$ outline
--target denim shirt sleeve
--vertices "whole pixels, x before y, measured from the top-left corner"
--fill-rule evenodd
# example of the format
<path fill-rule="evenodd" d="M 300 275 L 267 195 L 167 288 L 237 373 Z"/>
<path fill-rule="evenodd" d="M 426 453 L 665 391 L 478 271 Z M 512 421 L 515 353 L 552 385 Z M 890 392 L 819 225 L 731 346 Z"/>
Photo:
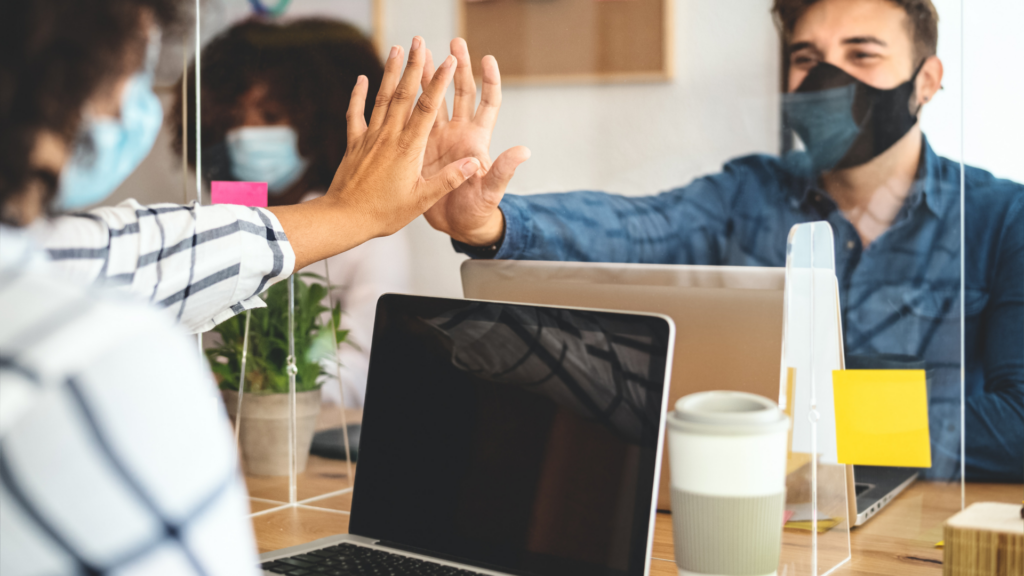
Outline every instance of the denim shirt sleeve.
<path fill-rule="evenodd" d="M 723 172 L 698 179 L 688 185 L 655 196 L 631 197 L 595 192 L 578 192 L 524 196 L 506 195 L 500 206 L 505 218 L 505 235 L 495 259 L 660 263 L 716 264 L 722 262 L 733 201 L 742 190 L 759 184 L 747 168 L 730 163 Z"/>
<path fill-rule="evenodd" d="M 991 254 L 992 276 L 991 290 L 985 308 L 978 346 L 981 350 L 984 379 L 983 391 L 968 395 L 965 402 L 966 471 L 968 480 L 1012 482 L 1024 482 L 1024 368 L 1024 187 L 1021 187 L 1006 216 L 995 254 Z M 970 242 L 971 237 L 969 233 L 965 241 Z"/>

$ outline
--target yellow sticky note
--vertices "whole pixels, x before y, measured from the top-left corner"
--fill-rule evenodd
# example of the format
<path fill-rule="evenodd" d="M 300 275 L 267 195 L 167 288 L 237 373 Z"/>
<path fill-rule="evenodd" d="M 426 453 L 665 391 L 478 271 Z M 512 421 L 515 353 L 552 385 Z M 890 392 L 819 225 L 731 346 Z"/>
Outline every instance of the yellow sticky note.
<path fill-rule="evenodd" d="M 785 524 L 783 528 L 798 530 L 811 531 L 814 529 L 811 521 L 790 521 Z M 826 520 L 819 520 L 817 523 L 817 529 L 818 533 L 823 533 L 840 524 L 840 520 L 831 519 Z"/>
<path fill-rule="evenodd" d="M 840 463 L 847 464 L 927 468 L 931 466 L 925 370 L 842 370 L 833 372 L 833 386 L 836 423 L 837 455 Z"/>
<path fill-rule="evenodd" d="M 792 367 L 787 367 L 787 378 L 785 404 L 785 412 L 792 420 L 793 414 L 793 406 L 795 402 L 795 388 L 796 368 Z M 789 431 L 792 432 L 792 426 Z"/>

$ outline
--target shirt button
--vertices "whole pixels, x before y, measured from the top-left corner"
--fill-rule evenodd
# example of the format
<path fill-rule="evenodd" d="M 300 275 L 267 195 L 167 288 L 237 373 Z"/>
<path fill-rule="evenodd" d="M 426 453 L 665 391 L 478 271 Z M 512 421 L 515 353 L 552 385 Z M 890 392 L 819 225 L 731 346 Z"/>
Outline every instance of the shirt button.
<path fill-rule="evenodd" d="M 850 250 L 854 249 L 856 245 L 854 241 L 850 240 L 846 243 L 846 247 L 849 251 Z"/>

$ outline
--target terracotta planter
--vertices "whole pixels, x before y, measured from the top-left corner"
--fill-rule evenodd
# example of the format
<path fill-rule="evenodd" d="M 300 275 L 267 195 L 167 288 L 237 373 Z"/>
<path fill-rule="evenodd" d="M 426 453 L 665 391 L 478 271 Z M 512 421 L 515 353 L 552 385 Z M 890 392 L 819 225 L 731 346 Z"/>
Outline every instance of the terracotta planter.
<path fill-rule="evenodd" d="M 289 403 L 288 394 L 255 394 L 245 393 L 242 402 L 241 429 L 239 438 L 244 470 L 247 475 L 283 476 L 289 473 L 288 431 L 289 423 Z M 298 465 L 298 473 L 305 470 L 320 408 L 321 393 L 318 389 L 296 393 Z M 238 395 L 236 391 L 222 390 L 222 395 L 229 415 L 234 423 L 238 403 Z"/>

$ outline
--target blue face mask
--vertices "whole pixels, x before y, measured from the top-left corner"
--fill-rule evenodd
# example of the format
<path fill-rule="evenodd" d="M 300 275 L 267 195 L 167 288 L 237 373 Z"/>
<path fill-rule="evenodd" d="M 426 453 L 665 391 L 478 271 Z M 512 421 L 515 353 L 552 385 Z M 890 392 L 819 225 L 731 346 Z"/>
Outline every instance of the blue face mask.
<path fill-rule="evenodd" d="M 149 153 L 160 130 L 163 117 L 163 111 L 159 100 L 152 90 L 152 76 L 147 73 L 138 73 L 129 80 L 123 93 L 119 118 L 84 118 L 81 140 L 89 142 L 91 146 L 78 146 L 61 173 L 57 203 L 59 208 L 65 210 L 78 209 L 101 201 L 114 191 L 135 169 Z"/>
<path fill-rule="evenodd" d="M 286 191 L 302 177 L 309 163 L 306 159 L 302 158 L 298 150 L 298 135 L 291 126 L 247 126 L 234 129 L 228 132 L 226 138 L 227 151 L 233 175 L 241 181 L 267 182 L 269 194 L 280 194 Z"/>

